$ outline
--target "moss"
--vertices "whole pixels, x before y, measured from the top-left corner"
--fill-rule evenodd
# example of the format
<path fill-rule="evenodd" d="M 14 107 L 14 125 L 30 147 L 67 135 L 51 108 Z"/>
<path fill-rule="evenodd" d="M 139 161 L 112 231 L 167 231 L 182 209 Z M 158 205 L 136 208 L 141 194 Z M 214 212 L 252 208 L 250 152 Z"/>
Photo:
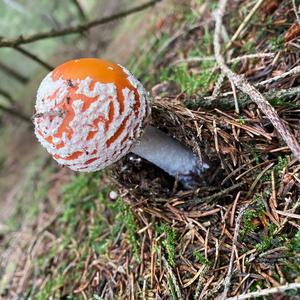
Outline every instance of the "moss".
<path fill-rule="evenodd" d="M 289 160 L 289 156 L 287 155 L 285 156 L 278 156 L 277 161 L 277 163 L 262 176 L 261 181 L 263 182 L 267 182 L 271 180 L 271 175 L 274 170 L 275 173 L 275 182 L 277 182 L 280 180 L 282 173 L 283 169 L 288 166 Z"/>
<path fill-rule="evenodd" d="M 240 231 L 241 236 L 242 240 L 247 234 L 248 233 L 252 231 L 255 231 L 257 227 L 253 221 L 257 216 L 257 214 L 255 210 L 253 209 L 246 209 L 243 215 L 242 222 L 242 227 Z"/>
<path fill-rule="evenodd" d="M 244 125 L 246 122 L 244 117 L 243 116 L 239 116 L 238 122 L 242 125 Z"/>
<path fill-rule="evenodd" d="M 242 227 L 240 231 L 241 235 L 241 238 L 244 239 L 249 232 L 256 232 L 258 228 L 257 223 L 256 225 L 255 219 L 262 217 L 265 215 L 265 208 L 261 194 L 257 193 L 253 196 L 253 203 L 251 207 L 245 210 L 245 211 L 242 218 Z"/>
<path fill-rule="evenodd" d="M 17 204 L 11 216 L 6 220 L 6 224 L 10 230 L 17 230 L 21 225 L 24 220 L 31 220 L 36 217 L 39 211 L 39 205 L 47 198 L 48 190 L 50 187 L 50 182 L 49 177 L 53 172 L 53 168 L 51 165 L 45 167 L 45 159 L 39 158 L 30 163 L 23 177 L 23 183 L 21 184 L 15 200 Z"/>
<path fill-rule="evenodd" d="M 166 224 L 162 224 L 158 226 L 155 226 L 155 231 L 157 236 L 161 235 L 164 232 L 165 236 L 161 242 L 162 245 L 167 255 L 167 259 L 169 263 L 171 266 L 175 266 L 175 251 L 176 237 L 176 233 L 174 229 L 170 226 Z"/>
<path fill-rule="evenodd" d="M 275 99 L 270 99 L 269 101 L 272 106 L 277 106 L 281 107 L 283 106 L 287 108 L 293 109 L 294 108 L 299 108 L 300 106 L 299 104 L 294 103 L 289 100 L 291 99 L 285 98 L 273 98 Z"/>
<path fill-rule="evenodd" d="M 277 35 L 268 39 L 268 45 L 271 51 L 276 52 L 283 51 L 284 49 L 284 37 L 281 35 Z"/>
<path fill-rule="evenodd" d="M 107 229 L 109 225 L 102 212 L 106 209 L 105 203 L 106 195 L 108 191 L 104 188 L 98 188 L 102 173 L 94 173 L 92 174 L 82 174 L 78 176 L 74 176 L 72 182 L 66 186 L 62 194 L 62 214 L 52 226 L 51 231 L 61 237 L 49 245 L 49 249 L 37 259 L 36 264 L 39 274 L 47 275 L 46 283 L 40 291 L 32 291 L 35 299 L 48 299 L 52 297 L 60 299 L 60 285 L 63 286 L 64 293 L 70 294 L 74 283 L 78 281 L 85 267 L 85 263 L 91 248 L 96 255 L 107 251 L 109 244 L 108 238 L 102 239 L 103 232 Z M 77 260 L 76 265 L 72 267 L 72 272 L 68 272 L 68 276 L 64 275 L 65 270 L 73 260 Z M 92 270 L 88 270 L 87 275 L 88 277 L 92 275 Z M 78 299 L 70 295 L 68 299 Z M 91 215 L 97 215 L 91 220 Z"/>
<path fill-rule="evenodd" d="M 137 261 L 139 261 L 140 245 L 139 236 L 138 238 L 137 231 L 137 226 L 136 222 L 135 217 L 130 207 L 120 198 L 119 198 L 116 203 L 114 209 L 120 212 L 119 213 L 116 217 L 120 221 L 114 229 L 115 229 L 115 233 L 123 227 L 122 225 L 124 224 L 124 226 L 127 231 L 127 239 L 133 250 L 134 256 Z"/>
<path fill-rule="evenodd" d="M 195 257 L 196 261 L 204 265 L 208 265 L 209 263 L 210 262 L 206 259 L 204 258 L 206 257 L 202 256 L 199 250 L 195 250 L 197 251 L 193 252 L 193 256 Z"/>
<path fill-rule="evenodd" d="M 294 280 L 300 276 L 300 255 L 299 257 L 300 251 L 300 230 L 297 231 L 297 232 L 293 234 L 290 238 L 286 240 L 285 246 L 287 249 L 285 253 L 287 257 L 281 260 L 281 265 L 285 276 L 289 282 L 293 282 Z"/>
<path fill-rule="evenodd" d="M 58 274 L 58 275 L 50 279 L 48 279 L 43 289 L 36 294 L 34 298 L 34 299 L 39 300 L 47 300 L 52 298 L 57 299 L 61 298 L 60 289 L 64 284 L 64 279 L 62 274 Z M 54 293 L 52 292 L 55 291 Z"/>
<path fill-rule="evenodd" d="M 291 252 L 296 253 L 294 254 L 300 253 L 300 230 L 298 230 L 294 237 L 291 240 L 291 241 L 288 246 Z"/>
<path fill-rule="evenodd" d="M 272 234 L 270 234 L 266 236 L 261 236 L 262 242 L 257 244 L 255 246 L 259 254 L 273 248 L 275 248 L 283 245 L 284 239 L 284 237 L 282 236 L 278 236 L 276 237 Z"/>

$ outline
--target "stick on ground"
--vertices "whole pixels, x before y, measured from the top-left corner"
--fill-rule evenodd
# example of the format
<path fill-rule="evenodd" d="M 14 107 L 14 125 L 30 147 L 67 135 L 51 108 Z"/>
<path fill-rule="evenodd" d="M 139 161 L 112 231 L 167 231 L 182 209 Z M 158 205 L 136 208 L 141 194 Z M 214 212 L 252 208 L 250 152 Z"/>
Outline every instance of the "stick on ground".
<path fill-rule="evenodd" d="M 282 286 L 265 289 L 258 291 L 240 295 L 239 296 L 227 298 L 226 300 L 239 300 L 252 299 L 256 299 L 259 297 L 266 296 L 278 293 L 283 293 L 286 291 L 291 290 L 295 290 L 300 289 L 300 283 L 291 283 Z"/>
<path fill-rule="evenodd" d="M 295 157 L 300 162 L 300 145 L 296 139 L 279 117 L 276 111 L 268 102 L 265 97 L 242 76 L 239 75 L 230 70 L 226 64 L 224 58 L 221 53 L 221 47 L 220 40 L 222 24 L 222 20 L 224 15 L 227 2 L 227 0 L 220 0 L 218 8 L 215 15 L 216 19 L 216 23 L 214 37 L 214 49 L 216 60 L 221 70 L 236 86 L 239 89 L 250 97 L 252 101 L 256 103 L 258 107 L 269 119 L 287 145 L 293 153 Z"/>
<path fill-rule="evenodd" d="M 236 225 L 235 227 L 233 240 L 231 252 L 230 263 L 229 261 L 228 271 L 226 277 L 224 281 L 224 290 L 221 297 L 221 300 L 225 300 L 227 297 L 228 292 L 230 288 L 231 279 L 233 274 L 233 265 L 235 256 L 235 252 L 238 238 L 240 230 L 240 228 L 242 217 L 249 204 L 247 204 L 241 209 L 236 220 Z"/>

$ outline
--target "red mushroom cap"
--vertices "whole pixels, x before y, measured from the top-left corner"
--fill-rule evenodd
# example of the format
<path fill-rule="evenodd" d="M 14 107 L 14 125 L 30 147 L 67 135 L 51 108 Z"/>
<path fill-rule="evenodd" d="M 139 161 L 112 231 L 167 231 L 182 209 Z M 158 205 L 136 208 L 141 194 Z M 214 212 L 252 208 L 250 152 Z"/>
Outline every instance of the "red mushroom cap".
<path fill-rule="evenodd" d="M 69 61 L 57 67 L 44 78 L 39 87 L 35 106 L 36 112 L 34 120 L 35 134 L 40 142 L 59 164 L 67 166 L 73 170 L 86 172 L 99 170 L 111 164 L 127 154 L 134 143 L 141 135 L 147 119 L 150 113 L 150 105 L 145 91 L 140 82 L 127 70 L 122 66 L 103 60 L 92 58 L 84 58 Z"/>

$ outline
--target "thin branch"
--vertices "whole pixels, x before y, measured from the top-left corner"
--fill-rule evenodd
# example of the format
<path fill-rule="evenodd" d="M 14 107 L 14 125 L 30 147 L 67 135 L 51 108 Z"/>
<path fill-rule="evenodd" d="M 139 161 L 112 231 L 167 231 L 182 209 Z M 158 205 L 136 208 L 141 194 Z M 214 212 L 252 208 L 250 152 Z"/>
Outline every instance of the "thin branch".
<path fill-rule="evenodd" d="M 211 96 L 207 97 L 200 97 L 196 99 L 187 99 L 184 104 L 188 108 L 194 110 L 201 108 L 212 109 L 217 108 L 227 110 L 234 109 L 235 105 L 233 97 L 232 92 L 228 93 L 222 94 L 215 99 Z M 286 99 L 300 94 L 300 86 L 296 86 L 298 87 L 294 87 L 287 89 L 275 90 L 264 93 L 263 96 L 269 101 L 276 99 Z M 244 94 L 240 92 L 236 95 L 239 102 L 239 108 L 243 108 L 253 102 L 248 95 Z"/>
<path fill-rule="evenodd" d="M 33 54 L 27 50 L 20 46 L 15 45 L 17 46 L 12 47 L 19 52 L 32 60 L 33 60 L 48 70 L 51 71 L 55 68 L 37 56 Z"/>
<path fill-rule="evenodd" d="M 214 89 L 212 93 L 212 96 L 210 96 L 214 99 L 218 98 L 217 97 L 220 93 L 221 88 L 224 82 L 224 80 L 226 76 L 222 73 L 221 73 L 217 80 L 217 82 L 215 84 Z"/>
<path fill-rule="evenodd" d="M 81 33 L 86 31 L 93 27 L 107 23 L 127 16 L 134 13 L 141 11 L 150 7 L 161 1 L 162 0 L 153 0 L 143 4 L 113 15 L 99 19 L 94 20 L 86 23 L 68 27 L 61 29 L 55 30 L 51 30 L 47 32 L 39 33 L 28 36 L 20 36 L 14 39 L 0 38 L 0 47 L 14 47 L 22 44 L 26 44 L 44 39 L 52 38 L 57 37 L 68 35 L 70 34 Z"/>
<path fill-rule="evenodd" d="M 259 291 L 249 293 L 240 295 L 238 296 L 228 298 L 225 300 L 239 300 L 252 299 L 256 299 L 263 296 L 266 296 L 278 293 L 283 293 L 289 290 L 295 290 L 300 289 L 300 283 L 290 283 L 282 286 L 265 289 L 263 289 Z"/>
<path fill-rule="evenodd" d="M 4 97 L 11 105 L 15 105 L 16 104 L 16 100 L 11 96 L 11 94 L 1 88 L 0 89 L 0 95 Z"/>
<path fill-rule="evenodd" d="M 225 62 L 224 58 L 221 53 L 220 36 L 221 32 L 223 15 L 224 15 L 227 2 L 227 0 L 219 0 L 219 7 L 216 13 L 216 23 L 214 37 L 214 49 L 216 60 L 222 71 L 242 92 L 246 94 L 256 103 L 258 107 L 269 119 L 287 145 L 293 153 L 296 159 L 300 161 L 300 146 L 297 140 L 292 134 L 287 127 L 279 117 L 275 109 L 271 106 L 263 95 L 255 88 L 242 76 L 238 75 L 228 68 Z"/>
<path fill-rule="evenodd" d="M 32 125 L 32 123 L 30 117 L 23 113 L 18 110 L 13 109 L 5 106 L 1 104 L 0 105 L 0 110 L 1 110 L 6 113 L 11 115 L 12 116 Z"/>
<path fill-rule="evenodd" d="M 244 182 L 240 182 L 240 183 L 235 184 L 230 187 L 220 191 L 220 192 L 214 194 L 206 197 L 200 198 L 195 198 L 185 201 L 185 203 L 180 205 L 181 208 L 189 207 L 197 205 L 201 203 L 205 203 L 207 204 L 220 198 L 232 192 L 245 184 Z"/>
<path fill-rule="evenodd" d="M 300 74 L 300 66 L 297 66 L 292 69 L 286 72 L 281 74 L 282 75 L 275 76 L 266 80 L 262 81 L 253 85 L 256 87 L 259 87 L 264 86 L 285 78 L 288 77 L 299 76 Z"/>
<path fill-rule="evenodd" d="M 87 17 L 81 5 L 78 0 L 71 0 L 73 4 L 76 8 L 77 10 L 79 15 L 83 21 L 86 21 L 87 19 Z"/>
<path fill-rule="evenodd" d="M 231 255 L 229 264 L 227 274 L 224 280 L 224 290 L 221 297 L 221 300 L 225 300 L 227 297 L 228 292 L 230 287 L 231 280 L 233 273 L 233 266 L 235 255 L 236 248 L 238 236 L 239 236 L 240 228 L 242 217 L 246 209 L 248 208 L 249 204 L 248 204 L 243 207 L 242 208 L 239 213 L 236 220 L 236 224 L 234 232 L 233 240 L 232 244 Z"/>
<path fill-rule="evenodd" d="M 296 1 L 294 0 L 292 0 L 293 8 L 296 18 L 298 23 L 300 24 L 300 17 L 298 11 L 297 4 L 296 6 Z"/>
<path fill-rule="evenodd" d="M 200 272 L 199 277 L 197 285 L 195 292 L 194 299 L 197 300 L 198 300 L 200 295 L 203 288 L 203 284 L 205 281 L 205 276 L 209 269 L 209 267 L 208 265 L 204 265 L 201 269 L 201 274 Z"/>
<path fill-rule="evenodd" d="M 20 82 L 20 83 L 25 84 L 29 81 L 29 78 L 21 74 L 20 74 L 16 71 L 10 67 L 1 62 L 0 63 L 0 71 L 1 69 L 4 73 Z"/>
<path fill-rule="evenodd" d="M 237 57 L 232 58 L 226 61 L 226 63 L 230 64 L 231 63 L 238 62 L 243 60 L 252 59 L 256 59 L 271 58 L 275 56 L 275 53 L 253 53 L 255 54 L 250 54 L 244 55 Z M 172 66 L 180 64 L 189 63 L 194 63 L 206 61 L 215 61 L 215 57 L 213 56 L 200 57 L 196 56 L 194 57 L 190 57 L 183 59 L 179 59 L 175 61 L 170 64 Z"/>

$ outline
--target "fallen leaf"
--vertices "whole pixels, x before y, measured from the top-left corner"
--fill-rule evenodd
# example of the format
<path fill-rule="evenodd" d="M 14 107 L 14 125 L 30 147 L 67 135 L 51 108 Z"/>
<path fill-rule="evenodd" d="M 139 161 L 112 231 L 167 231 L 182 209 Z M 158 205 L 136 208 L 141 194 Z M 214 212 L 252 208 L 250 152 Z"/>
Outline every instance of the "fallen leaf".
<path fill-rule="evenodd" d="M 295 24 L 291 25 L 287 32 L 285 34 L 284 38 L 286 43 L 300 36 L 300 24 L 298 23 L 293 23 Z"/>

